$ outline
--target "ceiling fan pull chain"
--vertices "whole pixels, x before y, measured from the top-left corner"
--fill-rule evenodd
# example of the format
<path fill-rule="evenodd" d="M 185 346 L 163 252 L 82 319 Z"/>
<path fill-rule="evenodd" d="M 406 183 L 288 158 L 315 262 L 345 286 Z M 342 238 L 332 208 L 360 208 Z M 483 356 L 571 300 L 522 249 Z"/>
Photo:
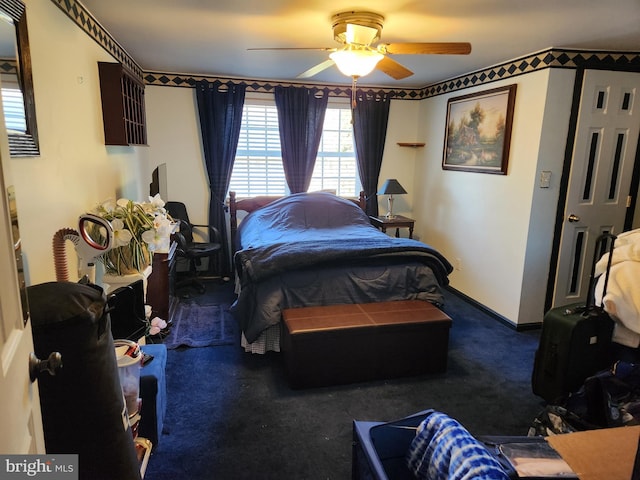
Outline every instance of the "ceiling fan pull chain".
<path fill-rule="evenodd" d="M 357 85 L 357 76 L 353 76 L 352 79 L 352 92 L 351 97 L 352 109 L 355 109 L 356 107 L 357 88 L 356 83 Z"/>

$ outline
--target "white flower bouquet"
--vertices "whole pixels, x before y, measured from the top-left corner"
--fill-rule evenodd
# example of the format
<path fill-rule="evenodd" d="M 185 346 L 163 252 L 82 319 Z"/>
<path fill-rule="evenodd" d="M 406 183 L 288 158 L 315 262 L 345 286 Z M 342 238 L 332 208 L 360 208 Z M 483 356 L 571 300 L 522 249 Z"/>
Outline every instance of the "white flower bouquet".
<path fill-rule="evenodd" d="M 146 267 L 150 265 L 153 253 L 167 253 L 170 245 L 170 236 L 175 228 L 175 223 L 164 207 L 165 202 L 158 195 L 149 198 L 149 202 L 137 202 L 122 198 L 116 201 L 108 200 L 99 205 L 92 213 L 109 221 L 114 231 L 114 243 L 112 249 L 102 254 L 98 259 L 105 266 L 105 273 L 113 275 L 125 275 L 133 273 L 141 273 Z"/>

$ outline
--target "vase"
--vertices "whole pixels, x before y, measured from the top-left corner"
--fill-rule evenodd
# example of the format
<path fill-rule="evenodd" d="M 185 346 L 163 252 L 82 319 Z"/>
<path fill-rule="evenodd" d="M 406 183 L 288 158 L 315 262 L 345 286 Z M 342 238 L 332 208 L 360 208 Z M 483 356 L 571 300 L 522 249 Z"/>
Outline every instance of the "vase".
<path fill-rule="evenodd" d="M 126 245 L 114 248 L 101 255 L 101 261 L 104 265 L 107 272 L 117 272 L 108 274 L 112 275 L 125 276 L 129 274 L 137 274 L 144 271 L 152 262 L 152 256 L 147 245 L 141 240 L 136 241 L 131 241 Z"/>

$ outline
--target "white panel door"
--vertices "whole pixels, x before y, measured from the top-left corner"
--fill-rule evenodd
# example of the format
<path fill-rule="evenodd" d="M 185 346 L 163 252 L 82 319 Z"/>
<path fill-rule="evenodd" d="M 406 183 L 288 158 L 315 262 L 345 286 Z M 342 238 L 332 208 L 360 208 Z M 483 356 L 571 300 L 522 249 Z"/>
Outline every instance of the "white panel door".
<path fill-rule="evenodd" d="M 45 450 L 37 382 L 32 384 L 29 374 L 29 357 L 33 349 L 31 326 L 26 309 L 23 311 L 19 287 L 24 287 L 24 281 L 21 275 L 22 264 L 17 216 L 13 193 L 9 194 L 4 177 L 9 157 L 8 145 L 4 122 L 0 117 L 0 201 L 0 270 L 2 277 L 0 284 L 0 413 L 0 454 L 44 454 Z"/>
<path fill-rule="evenodd" d="M 617 234 L 622 231 L 629 200 L 628 196 L 640 127 L 640 107 L 637 96 L 640 89 L 640 73 L 587 70 L 584 79 L 567 195 L 555 283 L 553 307 L 586 300 L 592 262 L 595 251 L 595 242 L 599 234 L 607 232 Z"/>

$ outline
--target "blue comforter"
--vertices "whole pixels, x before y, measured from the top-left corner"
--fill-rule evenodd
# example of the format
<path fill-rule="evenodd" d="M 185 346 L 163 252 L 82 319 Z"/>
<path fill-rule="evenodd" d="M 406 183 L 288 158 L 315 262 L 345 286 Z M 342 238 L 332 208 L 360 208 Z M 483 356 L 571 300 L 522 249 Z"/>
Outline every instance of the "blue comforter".
<path fill-rule="evenodd" d="M 275 243 L 256 248 L 243 249 L 235 255 L 236 266 L 241 278 L 247 281 L 256 282 L 277 274 L 290 270 L 331 264 L 340 265 L 346 262 L 359 263 L 386 258 L 397 260 L 412 260 L 423 263 L 431 267 L 441 285 L 447 285 L 451 266 L 447 260 L 433 248 L 414 240 L 402 238 L 392 238 L 374 229 L 370 231 L 371 236 L 366 238 L 358 237 L 356 228 L 351 236 L 348 229 L 343 229 L 344 237 L 329 238 L 324 240 L 295 240 L 288 243 Z"/>
<path fill-rule="evenodd" d="M 249 342 L 253 342 L 262 329 L 280 321 L 281 309 L 301 306 L 337 303 L 355 303 L 420 298 L 441 305 L 442 297 L 436 286 L 447 285 L 452 266 L 439 252 L 424 243 L 404 238 L 392 238 L 372 226 L 368 217 L 355 203 L 327 193 L 307 193 L 285 197 L 250 214 L 241 223 L 238 232 L 240 247 L 233 258 L 241 287 L 238 300 L 233 309 Z M 314 288 L 307 287 L 313 281 Z"/>

